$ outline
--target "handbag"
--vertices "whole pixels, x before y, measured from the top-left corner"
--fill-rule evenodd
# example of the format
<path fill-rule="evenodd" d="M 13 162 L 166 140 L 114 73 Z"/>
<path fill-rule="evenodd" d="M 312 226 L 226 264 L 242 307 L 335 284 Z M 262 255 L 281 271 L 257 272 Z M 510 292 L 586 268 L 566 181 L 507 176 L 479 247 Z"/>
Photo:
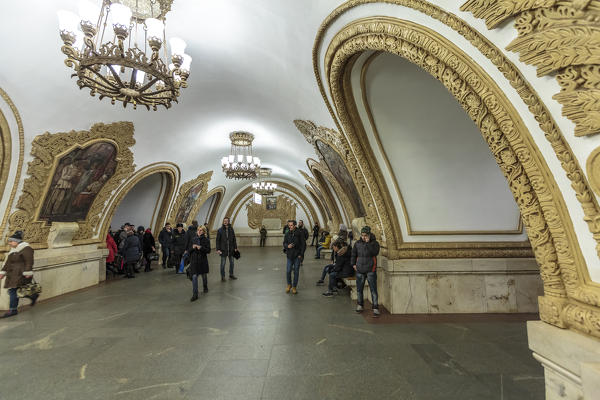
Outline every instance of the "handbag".
<path fill-rule="evenodd" d="M 24 285 L 17 288 L 17 295 L 19 298 L 28 297 L 38 294 L 42 292 L 42 288 L 40 284 L 36 282 L 34 278 L 32 278 L 31 282 L 29 282 Z"/>
<path fill-rule="evenodd" d="M 233 254 L 233 256 L 236 260 L 240 258 L 241 256 L 240 252 L 237 250 L 235 250 Z"/>
<path fill-rule="evenodd" d="M 151 252 L 153 253 L 149 253 L 148 259 L 151 261 L 158 261 L 159 259 L 159 255 L 155 252 Z"/>
<path fill-rule="evenodd" d="M 189 264 L 185 269 L 185 272 L 187 277 L 191 282 L 193 279 L 193 275 Z"/>

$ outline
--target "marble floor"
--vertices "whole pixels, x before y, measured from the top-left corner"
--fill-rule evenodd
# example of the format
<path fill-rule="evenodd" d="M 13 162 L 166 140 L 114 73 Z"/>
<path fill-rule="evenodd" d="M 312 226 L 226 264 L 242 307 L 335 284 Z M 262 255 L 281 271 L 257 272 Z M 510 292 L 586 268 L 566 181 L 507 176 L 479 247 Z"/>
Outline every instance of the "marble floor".
<path fill-rule="evenodd" d="M 324 261 L 308 257 L 302 269 L 298 295 L 285 295 L 285 258 L 278 248 L 244 249 L 236 267 L 237 281 L 220 282 L 218 256 L 210 255 L 209 293 L 190 303 L 191 283 L 184 276 L 155 267 L 154 272 L 137 274 L 135 279 L 122 279 L 43 302 L 9 319 L 0 320 L 0 400 L 101 399 L 457 399 L 542 400 L 544 396 L 543 370 L 528 350 L 525 324 L 521 322 L 420 323 L 373 324 L 353 311 L 354 306 L 346 293 L 329 299 L 322 296 L 323 288 L 314 286 Z"/>

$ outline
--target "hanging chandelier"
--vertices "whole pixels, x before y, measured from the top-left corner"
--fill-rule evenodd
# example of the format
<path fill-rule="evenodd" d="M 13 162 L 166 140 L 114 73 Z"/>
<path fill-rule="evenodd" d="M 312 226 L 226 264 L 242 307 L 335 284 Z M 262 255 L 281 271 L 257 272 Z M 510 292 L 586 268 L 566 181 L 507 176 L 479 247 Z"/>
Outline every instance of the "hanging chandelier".
<path fill-rule="evenodd" d="M 230 134 L 231 146 L 231 151 L 228 156 L 224 156 L 221 160 L 222 169 L 228 179 L 256 179 L 260 166 L 260 159 L 253 156 L 252 143 L 254 139 L 254 135 L 248 132 L 240 131 L 235 131 Z"/>
<path fill-rule="evenodd" d="M 274 192 L 277 188 L 277 184 L 271 182 L 265 181 L 270 177 L 272 172 L 272 168 L 260 168 L 258 173 L 258 177 L 257 181 L 252 184 L 253 189 L 257 194 L 265 196 L 270 196 L 274 194 Z"/>
<path fill-rule="evenodd" d="M 111 103 L 122 102 L 123 106 L 131 103 L 135 110 L 139 104 L 156 111 L 158 104 L 170 109 L 172 102 L 177 102 L 181 88 L 187 87 L 187 79 L 190 73 L 191 57 L 184 53 L 186 44 L 181 38 L 170 38 L 171 62 L 168 64 L 165 28 L 165 15 L 170 11 L 173 0 L 101 0 L 101 5 L 91 1 L 83 0 L 79 4 L 79 15 L 69 11 L 62 10 L 58 12 L 60 36 L 64 44 L 61 49 L 66 56 L 65 64 L 74 70 L 72 77 L 77 77 L 77 84 L 80 89 L 89 88 L 92 96 L 98 94 L 100 100 L 106 97 L 111 98 Z M 162 47 L 163 55 L 159 54 Z"/>

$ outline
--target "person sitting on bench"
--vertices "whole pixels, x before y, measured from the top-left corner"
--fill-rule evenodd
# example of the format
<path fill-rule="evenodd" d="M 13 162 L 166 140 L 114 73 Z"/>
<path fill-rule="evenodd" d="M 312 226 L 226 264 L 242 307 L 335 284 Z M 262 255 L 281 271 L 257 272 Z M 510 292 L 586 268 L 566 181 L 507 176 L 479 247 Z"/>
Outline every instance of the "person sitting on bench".
<path fill-rule="evenodd" d="M 330 298 L 337 290 L 337 280 L 343 278 L 353 276 L 354 272 L 351 263 L 351 248 L 345 241 L 337 239 L 333 245 L 333 249 L 335 256 L 335 263 L 328 267 L 329 281 L 328 290 L 323 295 Z M 326 274 L 325 270 L 323 274 Z M 322 277 L 324 280 L 324 275 Z"/>

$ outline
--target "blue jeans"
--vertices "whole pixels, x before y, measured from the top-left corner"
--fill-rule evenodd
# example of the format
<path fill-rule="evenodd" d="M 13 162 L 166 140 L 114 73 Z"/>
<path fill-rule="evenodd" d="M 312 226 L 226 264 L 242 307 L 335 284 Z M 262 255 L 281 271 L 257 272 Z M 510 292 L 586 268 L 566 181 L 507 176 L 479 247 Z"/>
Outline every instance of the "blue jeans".
<path fill-rule="evenodd" d="M 286 275 L 288 285 L 292 285 L 293 287 L 297 287 L 299 278 L 299 274 L 300 266 L 301 259 L 297 257 L 293 259 L 287 258 Z M 292 268 L 294 272 L 294 278 L 292 283 Z"/>
<path fill-rule="evenodd" d="M 318 244 L 316 251 L 316 258 L 320 258 L 320 253 L 323 248 L 324 250 L 324 247 L 319 245 Z"/>
<path fill-rule="evenodd" d="M 170 255 L 170 251 L 169 247 L 165 245 L 166 246 L 161 245 L 162 251 L 162 261 L 163 267 L 166 267 L 166 264 L 168 259 Z"/>
<path fill-rule="evenodd" d="M 328 291 L 330 292 L 334 292 L 332 291 L 337 290 L 336 282 L 337 278 L 337 272 L 332 268 L 329 274 L 329 278 Z"/>
<path fill-rule="evenodd" d="M 333 267 L 333 264 L 329 264 L 324 267 L 320 280 L 323 282 L 327 274 L 331 272 Z"/>
<path fill-rule="evenodd" d="M 233 255 L 229 254 L 231 255 L 227 256 L 221 255 L 221 259 L 220 266 L 221 277 L 224 278 L 225 276 L 225 268 L 226 258 L 229 258 L 229 274 L 231 277 L 234 273 L 234 260 Z"/>
<path fill-rule="evenodd" d="M 19 299 L 17 295 L 17 289 L 15 288 L 10 288 L 9 290 L 8 288 L 9 300 L 9 307 L 10 311 L 16 311 L 18 307 Z"/>
<path fill-rule="evenodd" d="M 378 309 L 378 304 L 377 281 L 377 276 L 376 272 L 369 272 L 365 274 L 364 273 L 356 272 L 357 296 L 357 303 L 362 306 L 364 306 L 363 293 L 365 283 L 365 279 L 368 282 L 371 293 L 371 298 L 373 306 L 373 309 Z"/>
<path fill-rule="evenodd" d="M 193 274 L 192 277 L 193 295 L 197 296 L 198 294 L 198 276 L 197 274 Z M 206 289 L 207 289 L 207 274 L 201 274 L 202 276 L 203 284 L 203 288 Z"/>

